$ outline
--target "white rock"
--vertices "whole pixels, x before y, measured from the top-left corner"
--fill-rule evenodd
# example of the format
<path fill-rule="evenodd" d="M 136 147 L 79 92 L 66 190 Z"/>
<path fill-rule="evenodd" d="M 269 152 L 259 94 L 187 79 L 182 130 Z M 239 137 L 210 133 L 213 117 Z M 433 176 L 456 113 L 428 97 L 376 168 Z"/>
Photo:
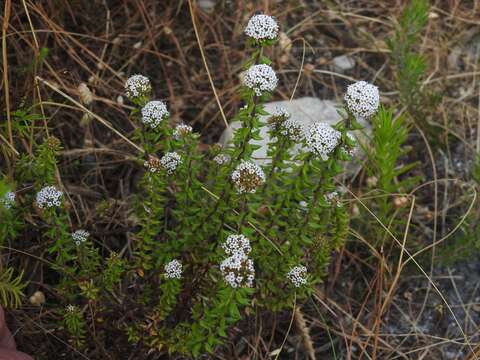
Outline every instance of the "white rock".
<path fill-rule="evenodd" d="M 355 61 L 353 58 L 346 55 L 342 55 L 334 58 L 333 59 L 333 66 L 336 71 L 342 73 L 349 70 L 353 69 L 355 65 Z"/>
<path fill-rule="evenodd" d="M 210 13 L 213 11 L 216 4 L 216 1 L 212 0 L 199 0 L 197 3 L 198 6 L 204 11 L 208 13 Z"/>
<path fill-rule="evenodd" d="M 337 111 L 337 103 L 331 100 L 322 100 L 312 97 L 305 97 L 289 101 L 278 101 L 265 104 L 265 111 L 269 113 L 273 113 L 277 107 L 284 107 L 290 114 L 292 119 L 298 121 L 302 126 L 307 127 L 316 122 L 325 122 L 333 125 L 337 123 L 341 118 Z M 259 149 L 255 150 L 252 157 L 257 163 L 261 164 L 268 163 L 270 160 L 267 155 L 268 144 L 271 140 L 268 133 L 268 127 L 265 126 L 260 129 L 260 134 L 263 140 L 251 140 L 250 144 L 260 145 Z M 242 126 L 239 122 L 233 122 L 229 128 L 225 129 L 220 139 L 220 143 L 226 145 L 232 139 L 234 131 Z M 362 122 L 361 125 L 367 129 L 369 126 L 367 122 Z M 267 122 L 268 116 L 264 116 L 260 119 L 264 122 Z M 355 132 L 356 136 L 360 137 L 360 132 Z M 294 151 L 298 151 L 299 145 Z"/>

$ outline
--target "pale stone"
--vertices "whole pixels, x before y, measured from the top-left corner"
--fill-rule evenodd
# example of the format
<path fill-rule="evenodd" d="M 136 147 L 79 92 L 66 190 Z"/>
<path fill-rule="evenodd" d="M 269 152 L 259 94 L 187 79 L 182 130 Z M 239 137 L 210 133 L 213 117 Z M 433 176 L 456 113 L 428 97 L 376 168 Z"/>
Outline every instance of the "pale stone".
<path fill-rule="evenodd" d="M 346 55 L 340 55 L 342 56 L 338 56 L 333 59 L 333 65 L 335 70 L 342 73 L 349 70 L 353 69 L 355 65 L 355 63 L 354 59 Z"/>
<path fill-rule="evenodd" d="M 305 128 L 314 123 L 319 122 L 325 122 L 331 125 L 335 125 L 341 118 L 337 111 L 337 102 L 330 100 L 322 100 L 312 97 L 306 97 L 288 101 L 278 101 L 265 104 L 265 111 L 271 114 L 275 111 L 277 107 L 284 107 L 290 115 L 292 119 L 297 121 Z M 263 140 L 251 140 L 250 143 L 261 147 L 254 151 L 252 158 L 259 164 L 264 164 L 269 162 L 270 160 L 267 156 L 268 145 L 271 140 L 268 133 L 268 126 L 265 126 L 260 129 L 260 134 Z M 239 122 L 233 122 L 229 128 L 225 129 L 219 141 L 225 146 L 232 139 L 234 131 L 242 126 Z M 368 133 L 369 127 L 367 122 L 363 120 L 360 123 Z M 353 132 L 357 138 L 362 139 L 360 131 Z M 262 122 L 266 122 L 269 116 L 261 116 Z M 293 150 L 296 152 L 302 147 L 298 146 Z M 349 173 L 356 172 L 351 169 Z"/>
<path fill-rule="evenodd" d="M 214 10 L 216 3 L 216 1 L 210 0 L 199 0 L 197 3 L 198 6 L 204 11 L 208 13 L 214 12 L 212 11 Z"/>

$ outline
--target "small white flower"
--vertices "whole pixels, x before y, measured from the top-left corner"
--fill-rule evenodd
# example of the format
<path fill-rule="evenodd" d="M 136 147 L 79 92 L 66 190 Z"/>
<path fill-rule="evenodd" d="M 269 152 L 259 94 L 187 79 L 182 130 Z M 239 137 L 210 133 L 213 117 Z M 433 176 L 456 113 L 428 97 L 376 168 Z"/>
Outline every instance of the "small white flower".
<path fill-rule="evenodd" d="M 274 131 L 278 131 L 282 135 L 288 138 L 293 141 L 298 142 L 302 140 L 304 136 L 304 130 L 302 125 L 298 121 L 291 119 L 290 115 L 286 109 L 282 107 L 277 107 L 270 118 L 268 120 L 269 127 Z"/>
<path fill-rule="evenodd" d="M 127 97 L 131 99 L 135 99 L 141 97 L 149 95 L 151 91 L 151 86 L 150 82 L 148 78 L 142 75 L 137 74 L 132 76 L 126 81 L 125 88 L 125 92 Z"/>
<path fill-rule="evenodd" d="M 172 174 L 182 162 L 181 156 L 178 153 L 174 152 L 168 152 L 160 159 L 160 163 L 162 167 L 166 170 L 167 174 Z"/>
<path fill-rule="evenodd" d="M 220 269 L 223 275 L 225 282 L 234 288 L 243 287 L 252 287 L 255 275 L 255 271 L 253 263 L 253 260 L 248 258 L 244 253 L 237 252 L 231 256 L 223 260 L 220 265 Z"/>
<path fill-rule="evenodd" d="M 265 175 L 263 171 L 256 163 L 248 161 L 242 161 L 231 174 L 231 178 L 236 188 L 239 193 L 255 193 L 256 189 L 260 186 L 265 182 Z"/>
<path fill-rule="evenodd" d="M 275 19 L 271 16 L 259 14 L 251 17 L 245 29 L 245 34 L 250 37 L 258 41 L 265 40 L 272 40 L 276 39 L 278 35 L 279 27 Z"/>
<path fill-rule="evenodd" d="M 247 255 L 251 252 L 251 247 L 249 239 L 245 236 L 241 234 L 237 235 L 232 234 L 227 237 L 226 241 L 222 245 L 223 250 L 224 248 L 225 253 L 229 255 L 233 255 L 239 253 Z"/>
<path fill-rule="evenodd" d="M 216 155 L 213 159 L 218 165 L 222 165 L 228 163 L 230 160 L 230 156 L 227 154 L 219 153 L 221 154 Z"/>
<path fill-rule="evenodd" d="M 48 208 L 57 207 L 61 206 L 61 201 L 63 196 L 63 192 L 58 190 L 55 186 L 47 186 L 42 189 L 36 194 L 36 202 L 38 207 L 43 209 L 44 208 Z"/>
<path fill-rule="evenodd" d="M 286 108 L 280 106 L 276 106 L 275 110 L 272 115 L 274 117 L 287 119 L 291 117 L 290 113 L 286 110 Z"/>
<path fill-rule="evenodd" d="M 378 109 L 380 103 L 379 92 L 377 87 L 364 81 L 360 81 L 348 86 L 344 99 L 345 99 L 347 109 L 355 118 L 360 119 L 368 118 L 375 114 Z"/>
<path fill-rule="evenodd" d="M 182 275 L 182 265 L 179 260 L 174 259 L 168 263 L 164 266 L 165 276 L 167 278 L 169 278 L 174 279 L 172 278 L 180 279 Z"/>
<path fill-rule="evenodd" d="M 324 198 L 327 203 L 331 205 L 334 205 L 338 207 L 341 207 L 341 204 L 338 192 L 337 191 L 333 191 L 324 195 Z"/>
<path fill-rule="evenodd" d="M 15 202 L 16 196 L 14 192 L 8 191 L 10 192 L 5 193 L 5 195 L 1 198 L 0 199 L 0 205 L 3 205 L 4 208 L 9 209 L 13 206 Z"/>
<path fill-rule="evenodd" d="M 192 133 L 192 127 L 188 125 L 182 124 L 178 124 L 174 130 L 173 135 L 175 139 L 179 140 L 184 137 L 191 133 Z"/>
<path fill-rule="evenodd" d="M 265 92 L 273 92 L 277 85 L 278 80 L 274 70 L 273 70 L 271 66 L 264 64 L 260 64 L 251 66 L 246 72 L 243 81 L 245 86 L 255 91 L 257 96 L 261 96 Z"/>
<path fill-rule="evenodd" d="M 338 144 L 341 137 L 341 133 L 333 128 L 327 123 L 315 123 L 310 126 L 307 130 L 305 134 L 305 138 L 310 152 L 316 155 L 321 157 L 324 161 L 328 159 L 329 154 L 333 151 Z"/>
<path fill-rule="evenodd" d="M 76 231 L 71 235 L 73 240 L 77 246 L 86 241 L 90 235 L 88 231 L 81 229 Z"/>
<path fill-rule="evenodd" d="M 72 313 L 76 311 L 76 306 L 75 306 L 71 304 L 66 307 L 66 311 L 69 313 Z"/>
<path fill-rule="evenodd" d="M 297 121 L 290 118 L 289 118 L 281 124 L 280 131 L 281 134 L 286 137 L 293 141 L 298 142 L 302 141 L 304 137 L 304 130 L 302 125 Z"/>
<path fill-rule="evenodd" d="M 296 266 L 292 268 L 291 268 L 289 272 L 286 274 L 287 278 L 295 287 L 299 287 L 306 284 L 307 282 L 307 268 L 304 266 Z"/>
<path fill-rule="evenodd" d="M 146 125 L 152 128 L 156 128 L 162 121 L 169 117 L 169 113 L 165 104 L 161 101 L 150 101 L 143 107 L 141 111 L 142 115 L 142 122 Z"/>

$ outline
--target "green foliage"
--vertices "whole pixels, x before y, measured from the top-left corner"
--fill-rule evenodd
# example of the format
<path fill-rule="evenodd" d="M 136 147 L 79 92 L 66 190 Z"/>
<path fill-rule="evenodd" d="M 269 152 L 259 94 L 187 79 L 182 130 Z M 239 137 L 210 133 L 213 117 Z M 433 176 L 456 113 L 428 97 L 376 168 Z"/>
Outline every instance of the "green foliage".
<path fill-rule="evenodd" d="M 27 284 L 22 283 L 22 274 L 15 276 L 13 268 L 7 268 L 5 269 L 0 269 L 0 302 L 2 306 L 6 307 L 10 307 L 14 308 L 20 306 L 23 295 L 23 290 Z"/>
<path fill-rule="evenodd" d="M 132 120 L 139 125 L 131 137 L 146 151 L 137 158 L 136 170 L 141 176 L 134 186 L 134 195 L 125 199 L 133 225 L 127 231 L 128 243 L 95 241 L 101 232 L 94 223 L 95 234 L 91 236 L 84 230 L 79 236 L 77 224 L 83 214 L 77 209 L 71 210 L 70 198 L 61 184 L 58 158 L 61 147 L 59 139 L 51 137 L 33 148 L 33 155 L 20 155 L 16 165 L 16 180 L 25 190 L 21 195 L 21 217 L 28 218 L 28 230 L 34 234 L 48 271 L 49 288 L 58 295 L 55 301 L 63 308 L 68 304 L 67 311 L 61 313 L 65 329 L 74 345 L 83 347 L 90 338 L 88 330 L 97 327 L 89 322 L 112 318 L 107 315 L 115 312 L 129 340 L 152 349 L 196 357 L 221 345 L 232 327 L 244 316 L 259 308 L 274 311 L 291 308 L 294 303 L 306 299 L 325 276 L 331 253 L 343 245 L 349 226 L 349 215 L 341 196 L 337 191 L 337 180 L 357 143 L 349 133 L 359 127 L 352 114 L 344 111 L 342 120 L 333 127 L 317 129 L 319 147 L 332 146 L 326 154 L 309 147 L 301 126 L 296 126 L 286 113 L 268 114 L 263 106 L 272 94 L 243 86 L 238 93 L 244 104 L 234 119 L 242 124 L 226 147 L 214 146 L 203 152 L 197 133 L 172 126 L 169 115 L 164 112 L 155 126 L 142 121 L 142 111 L 150 100 L 150 87 L 131 101 L 135 105 L 130 115 Z M 392 113 L 382 109 L 374 121 L 374 152 L 372 156 L 375 172 L 379 172 L 383 191 L 391 191 L 406 168 L 399 169 L 397 164 L 406 135 L 402 120 L 393 121 Z M 271 138 L 267 153 L 271 161 L 258 166 L 251 157 L 258 147 L 251 141 L 261 139 L 260 128 L 268 125 Z M 245 67 L 272 63 L 264 54 L 264 48 L 275 41 L 251 42 L 253 49 Z M 34 195 L 47 186 L 54 186 L 64 194 L 58 204 L 42 206 Z M 242 236 L 249 245 L 240 251 L 226 244 L 232 235 Z M 105 212 L 108 199 L 97 206 L 98 214 Z M 9 229 L 4 237 L 14 240 L 16 232 Z M 20 280 L 14 279 L 11 283 L 21 287 Z M 14 208 L 6 209 L 10 214 L 16 214 Z M 268 124 L 262 122 L 263 116 L 268 117 Z"/>
<path fill-rule="evenodd" d="M 11 204 L 8 209 L 1 201 L 0 203 L 0 246 L 4 246 L 8 241 L 15 239 L 21 229 L 23 225 L 23 221 L 19 214 L 19 210 L 16 204 Z M 7 183 L 6 181 L 0 180 L 0 199 L 4 199 L 8 192 L 12 191 L 11 187 Z"/>
<path fill-rule="evenodd" d="M 426 69 L 426 61 L 423 55 L 416 52 L 416 47 L 419 41 L 419 36 L 428 21 L 429 4 L 428 0 L 411 0 L 405 8 L 400 16 L 394 36 L 387 41 L 391 51 L 391 59 L 396 69 L 396 74 L 397 86 L 400 93 L 400 99 L 403 105 L 408 107 L 409 111 L 414 115 L 422 112 L 422 104 L 425 105 L 425 97 L 421 89 L 421 85 Z"/>
<path fill-rule="evenodd" d="M 69 305 L 64 312 L 63 317 L 63 322 L 66 329 L 70 335 L 70 340 L 75 347 L 82 347 L 84 344 L 86 332 L 87 325 L 80 309 L 73 305 Z"/>
<path fill-rule="evenodd" d="M 475 181 L 478 186 L 480 186 L 480 155 L 478 152 L 475 156 L 475 159 L 472 171 L 472 177 Z"/>
<path fill-rule="evenodd" d="M 376 115 L 372 117 L 371 121 L 372 125 L 372 136 L 369 141 L 370 147 L 365 147 L 368 158 L 368 164 L 367 169 L 371 179 L 374 179 L 373 186 L 378 193 L 372 205 L 381 221 L 392 230 L 396 229 L 396 225 L 404 224 L 402 220 L 395 222 L 393 216 L 401 220 L 402 206 L 396 206 L 394 200 L 397 199 L 407 199 L 400 195 L 409 191 L 419 180 L 417 177 L 406 177 L 405 174 L 417 165 L 417 163 L 402 164 L 402 160 L 405 156 L 407 152 L 406 144 L 408 132 L 408 127 L 403 116 L 394 118 L 393 111 L 380 106 L 380 108 Z M 385 237 L 379 234 L 374 237 L 378 241 Z"/>
<path fill-rule="evenodd" d="M 406 165 L 400 164 L 400 160 L 407 152 L 405 145 L 407 139 L 408 129 L 403 116 L 394 118 L 393 111 L 381 107 L 377 114 L 372 119 L 372 131 L 373 135 L 371 140 L 372 148 L 369 157 L 372 165 L 370 171 L 371 175 L 375 174 L 378 179 L 377 188 L 386 193 L 402 192 L 410 188 L 412 184 L 417 179 L 411 178 L 400 180 L 400 176 L 413 168 L 417 164 L 413 163 Z"/>
<path fill-rule="evenodd" d="M 356 144 L 347 134 L 357 123 L 347 115 L 336 127 L 340 135 L 339 143 L 326 160 L 304 151 L 292 156 L 292 148 L 303 141 L 301 128 L 293 137 L 283 128 L 289 116 L 271 115 L 264 110 L 264 103 L 271 96 L 267 93 L 258 94 L 250 88 L 245 87 L 239 92 L 245 104 L 234 119 L 243 125 L 235 132 L 230 145 L 225 148 L 214 147 L 206 154 L 199 152 L 198 135 L 190 133 L 175 137 L 168 121 L 164 118 L 158 127 L 152 129 L 145 125 L 134 135 L 148 151 L 147 157 L 138 161 L 145 163 L 147 170 L 139 184 L 139 193 L 134 204 L 139 230 L 135 235 L 135 273 L 139 275 L 144 290 L 132 301 L 153 308 L 142 322 L 128 325 L 127 332 L 132 342 L 142 341 L 152 348 L 197 356 L 204 352 L 212 352 L 227 335 L 228 329 L 242 317 L 242 311 L 250 312 L 254 302 L 259 306 L 275 311 L 291 307 L 294 301 L 306 298 L 325 274 L 331 252 L 343 245 L 348 229 L 349 217 L 336 190 L 335 177 L 343 171 L 343 162 L 351 159 L 349 152 Z M 231 234 L 241 234 L 249 238 L 252 248 L 251 259 L 255 265 L 255 287 L 230 287 L 218 265 L 227 257 L 222 245 Z M 273 160 L 261 167 L 268 181 L 253 192 L 240 192 L 231 178 L 233 172 L 245 161 L 250 161 L 257 147 L 250 140 L 260 140 L 261 116 L 270 116 L 269 129 L 272 140 L 267 153 Z M 286 276 L 293 267 L 302 264 L 307 266 L 309 273 L 304 286 L 294 287 Z M 167 171 L 156 157 L 158 152 L 165 154 L 174 150 L 182 159 L 173 172 Z M 254 49 L 245 67 L 271 63 L 263 54 L 263 44 L 254 44 Z M 181 259 L 183 273 L 181 278 L 170 278 L 166 275 L 158 276 L 173 259 Z M 130 115 L 140 123 L 141 112 L 136 108 Z M 219 163 L 215 160 L 219 155 L 226 161 Z"/>

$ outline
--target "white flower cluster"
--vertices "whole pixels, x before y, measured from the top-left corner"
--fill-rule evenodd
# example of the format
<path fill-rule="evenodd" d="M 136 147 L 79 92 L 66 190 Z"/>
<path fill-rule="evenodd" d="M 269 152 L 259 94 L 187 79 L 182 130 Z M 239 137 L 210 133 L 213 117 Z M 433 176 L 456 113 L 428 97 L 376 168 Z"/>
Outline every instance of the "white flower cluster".
<path fill-rule="evenodd" d="M 296 266 L 292 268 L 291 268 L 289 272 L 286 274 L 287 278 L 295 287 L 299 287 L 306 284 L 307 282 L 307 268 L 304 266 Z"/>
<path fill-rule="evenodd" d="M 36 203 L 39 208 L 48 208 L 57 207 L 61 206 L 61 201 L 63 196 L 63 192 L 58 190 L 55 186 L 47 186 L 42 189 L 36 194 Z"/>
<path fill-rule="evenodd" d="M 166 119 L 169 115 L 166 105 L 161 101 L 154 100 L 149 102 L 143 107 L 141 111 L 142 115 L 142 122 L 146 125 L 152 128 L 156 128 L 160 124 L 162 120 Z"/>
<path fill-rule="evenodd" d="M 304 130 L 302 126 L 298 121 L 291 119 L 290 115 L 286 109 L 282 107 L 277 107 L 268 121 L 270 128 L 274 131 L 278 131 L 282 135 L 288 138 L 293 141 L 298 142 L 302 140 L 304 136 Z"/>
<path fill-rule="evenodd" d="M 175 139 L 179 140 L 184 137 L 191 133 L 193 129 L 192 128 L 191 126 L 183 124 L 180 124 L 176 126 L 174 130 L 173 135 Z"/>
<path fill-rule="evenodd" d="M 280 133 L 284 136 L 289 138 L 289 139 L 293 141 L 298 142 L 302 141 L 302 140 L 304 136 L 304 130 L 301 124 L 297 121 L 290 118 L 285 121 L 282 124 L 280 129 Z"/>
<path fill-rule="evenodd" d="M 222 245 L 223 250 L 224 248 L 225 253 L 229 255 L 233 255 L 239 253 L 246 255 L 251 252 L 251 247 L 249 239 L 245 236 L 241 234 L 237 235 L 232 234 L 227 237 L 226 241 Z"/>
<path fill-rule="evenodd" d="M 9 209 L 13 206 L 15 202 L 16 196 L 14 192 L 8 191 L 10 192 L 5 193 L 5 195 L 1 198 L 0 199 L 0 205 L 3 205 L 4 208 Z"/>
<path fill-rule="evenodd" d="M 243 161 L 242 161 L 231 174 L 231 178 L 239 194 L 240 193 L 255 193 L 256 189 L 260 186 L 265 182 L 265 175 L 263 171 L 260 166 L 253 162 L 249 161 Z"/>
<path fill-rule="evenodd" d="M 174 152 L 168 152 L 160 159 L 160 163 L 162 167 L 166 170 L 167 174 L 172 174 L 182 162 L 181 156 L 178 153 Z"/>
<path fill-rule="evenodd" d="M 213 159 L 218 165 L 222 165 L 228 163 L 230 160 L 231 159 L 229 155 L 227 154 L 219 153 L 221 154 L 216 155 Z"/>
<path fill-rule="evenodd" d="M 242 234 L 236 235 L 233 234 L 228 236 L 226 241 L 221 245 L 226 254 L 230 256 L 223 260 L 220 265 L 220 269 L 227 284 L 234 288 L 241 287 L 252 287 L 255 275 L 253 260 L 247 257 L 251 250 L 250 240 Z"/>
<path fill-rule="evenodd" d="M 284 107 L 278 106 L 275 109 L 275 110 L 272 115 L 273 117 L 278 118 L 282 118 L 286 119 L 290 118 L 291 115 L 290 114 Z"/>
<path fill-rule="evenodd" d="M 137 74 L 132 76 L 126 81 L 125 88 L 125 92 L 128 98 L 133 99 L 144 96 L 148 95 L 151 91 L 151 86 L 150 82 L 148 78 L 142 75 Z"/>
<path fill-rule="evenodd" d="M 261 96 L 265 92 L 273 92 L 277 85 L 278 80 L 275 72 L 271 66 L 264 64 L 260 64 L 251 66 L 246 72 L 243 81 L 245 86 L 255 91 L 257 96 Z"/>
<path fill-rule="evenodd" d="M 267 40 L 272 40 L 276 39 L 278 35 L 279 27 L 275 19 L 271 16 L 260 14 L 251 17 L 245 29 L 245 34 L 250 37 L 258 41 Z"/>
<path fill-rule="evenodd" d="M 241 287 L 252 287 L 255 275 L 253 260 L 249 258 L 243 253 L 235 253 L 235 254 L 223 260 L 220 265 L 220 269 L 223 275 L 225 282 L 234 288 Z"/>
<path fill-rule="evenodd" d="M 341 133 L 333 128 L 327 123 L 315 123 L 310 126 L 305 133 L 305 137 L 309 150 L 316 155 L 321 157 L 324 161 L 328 159 L 328 155 L 333 151 L 338 144 L 341 137 Z"/>
<path fill-rule="evenodd" d="M 324 198 L 327 203 L 331 205 L 335 205 L 338 207 L 342 206 L 339 198 L 339 195 L 337 191 L 333 191 L 324 195 Z"/>
<path fill-rule="evenodd" d="M 77 246 L 86 241 L 90 235 L 91 234 L 87 231 L 82 229 L 76 231 L 71 235 L 73 240 Z"/>
<path fill-rule="evenodd" d="M 344 99 L 345 99 L 347 109 L 355 118 L 359 119 L 368 118 L 375 114 L 379 106 L 380 101 L 378 88 L 375 86 L 364 81 L 360 81 L 348 86 Z"/>
<path fill-rule="evenodd" d="M 174 279 L 172 278 L 180 279 L 182 275 L 182 265 L 179 260 L 174 259 L 168 263 L 164 266 L 165 276 L 167 278 L 169 278 Z"/>

